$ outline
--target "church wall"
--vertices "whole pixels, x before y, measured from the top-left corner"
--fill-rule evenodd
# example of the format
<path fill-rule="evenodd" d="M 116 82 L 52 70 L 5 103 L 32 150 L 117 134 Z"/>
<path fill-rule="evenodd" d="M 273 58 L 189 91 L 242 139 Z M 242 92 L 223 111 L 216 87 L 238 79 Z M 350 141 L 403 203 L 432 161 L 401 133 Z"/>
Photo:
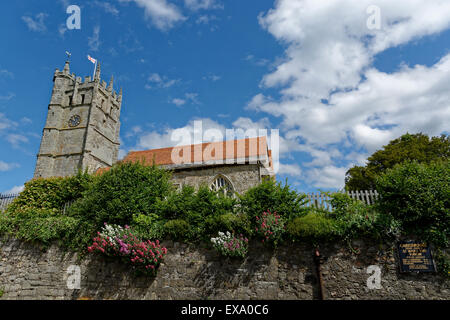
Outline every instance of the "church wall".
<path fill-rule="evenodd" d="M 173 179 L 174 183 L 183 185 L 186 184 L 198 187 L 203 184 L 207 185 L 209 187 L 213 180 L 217 175 L 222 174 L 230 180 L 237 192 L 242 193 L 248 189 L 259 184 L 260 182 L 258 164 L 245 164 L 243 165 L 231 165 L 225 166 L 197 168 L 188 170 L 177 171 L 173 173 Z"/>
<path fill-rule="evenodd" d="M 319 282 L 313 255 L 313 247 L 306 244 L 294 244 L 281 246 L 276 250 L 266 248 L 259 242 L 250 242 L 248 258 L 241 260 L 223 258 L 213 249 L 203 246 L 182 244 L 170 241 L 161 242 L 168 250 L 155 278 L 134 276 L 127 265 L 106 259 L 102 256 L 90 254 L 80 261 L 77 254 L 65 251 L 54 244 L 46 251 L 34 245 L 11 239 L 0 239 L 0 289 L 4 292 L 0 299 L 186 299 L 319 299 Z M 368 241 L 353 241 L 353 248 L 359 248 L 358 254 L 350 252 L 348 244 L 321 244 L 320 251 L 323 258 L 321 266 L 325 300 L 348 300 L 371 299 L 383 300 L 402 299 L 428 299 L 445 300 L 450 297 L 450 280 L 436 274 L 399 274 L 394 244 L 383 245 Z M 80 284 L 78 289 L 70 288 L 72 271 L 75 267 L 79 267 Z M 374 265 L 379 271 L 379 286 L 375 284 Z"/>

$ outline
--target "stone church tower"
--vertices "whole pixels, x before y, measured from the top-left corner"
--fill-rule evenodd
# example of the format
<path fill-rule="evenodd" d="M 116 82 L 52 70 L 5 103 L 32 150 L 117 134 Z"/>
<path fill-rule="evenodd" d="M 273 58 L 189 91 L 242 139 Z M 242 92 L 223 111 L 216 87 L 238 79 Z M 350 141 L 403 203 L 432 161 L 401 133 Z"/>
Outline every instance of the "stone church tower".
<path fill-rule="evenodd" d="M 53 79 L 54 83 L 45 126 L 43 132 L 34 175 L 35 178 L 44 177 L 73 175 L 80 169 L 93 172 L 102 167 L 110 167 L 117 161 L 119 149 L 120 116 L 122 97 L 122 89 L 118 95 L 113 89 L 113 77 L 107 86 L 105 81 L 100 81 L 100 64 L 98 64 L 93 81 L 89 75 L 82 81 L 81 77 L 76 77 L 69 69 L 69 61 L 66 61 L 63 71 L 56 69 Z"/>

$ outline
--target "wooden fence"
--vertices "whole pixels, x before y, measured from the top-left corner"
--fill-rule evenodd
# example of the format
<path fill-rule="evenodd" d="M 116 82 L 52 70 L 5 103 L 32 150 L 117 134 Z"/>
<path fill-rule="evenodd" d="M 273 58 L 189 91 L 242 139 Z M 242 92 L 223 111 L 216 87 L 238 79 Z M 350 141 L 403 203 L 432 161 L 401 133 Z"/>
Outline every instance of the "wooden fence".
<path fill-rule="evenodd" d="M 320 192 L 316 193 L 306 193 L 307 199 L 306 206 L 313 206 L 327 210 L 331 211 L 332 209 L 330 202 L 331 198 L 329 193 L 323 193 Z M 378 201 L 379 195 L 376 190 L 365 190 L 363 191 L 346 191 L 348 192 L 343 191 L 342 193 L 346 193 L 350 198 L 361 201 L 368 205 L 373 205 L 377 199 Z"/>
<path fill-rule="evenodd" d="M 328 193 L 316 192 L 318 193 L 306 193 L 306 197 L 307 201 L 306 206 L 313 206 L 327 210 L 331 211 L 332 209 L 330 202 L 330 197 Z M 379 193 L 375 190 L 366 190 L 364 191 L 359 191 L 343 192 L 348 195 L 353 199 L 362 201 L 366 204 L 371 205 L 379 198 Z M 0 194 L 0 212 L 3 212 L 6 208 L 19 194 Z M 61 210 L 62 214 L 66 214 L 67 210 L 73 202 L 73 201 L 65 204 Z"/>
<path fill-rule="evenodd" d="M 19 194 L 0 194 L 0 213 L 4 211 L 7 207 Z"/>

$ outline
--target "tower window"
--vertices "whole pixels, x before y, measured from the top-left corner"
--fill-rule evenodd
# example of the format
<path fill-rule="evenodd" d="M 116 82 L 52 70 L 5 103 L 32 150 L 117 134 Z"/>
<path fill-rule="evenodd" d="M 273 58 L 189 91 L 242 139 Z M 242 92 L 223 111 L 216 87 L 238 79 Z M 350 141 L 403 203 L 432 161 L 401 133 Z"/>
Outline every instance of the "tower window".
<path fill-rule="evenodd" d="M 81 94 L 81 104 L 84 104 L 85 100 L 85 94 Z"/>

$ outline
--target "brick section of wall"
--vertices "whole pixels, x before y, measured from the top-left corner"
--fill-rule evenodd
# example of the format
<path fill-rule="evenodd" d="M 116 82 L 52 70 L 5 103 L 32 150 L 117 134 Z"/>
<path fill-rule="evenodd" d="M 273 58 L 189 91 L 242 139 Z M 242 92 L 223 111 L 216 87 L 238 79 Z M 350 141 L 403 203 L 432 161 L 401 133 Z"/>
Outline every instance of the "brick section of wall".
<path fill-rule="evenodd" d="M 82 298 L 99 299 L 318 299 L 318 283 L 315 264 L 312 256 L 313 248 L 308 245 L 298 244 L 280 248 L 274 252 L 255 242 L 251 243 L 250 254 L 244 261 L 220 258 L 213 249 L 176 243 L 169 241 L 162 242 L 168 249 L 168 253 L 155 278 L 139 277 L 134 276 L 125 265 L 98 256 L 90 255 L 79 262 L 77 254 L 66 252 L 55 245 L 45 251 L 34 245 L 15 240 L 3 240 L 0 249 L 0 291 L 5 292 L 0 299 L 78 299 Z M 376 243 L 354 242 L 361 254 L 352 254 L 346 245 L 336 244 L 320 247 L 324 260 L 322 265 L 325 299 L 448 299 L 450 295 L 450 281 L 434 274 L 403 275 L 398 273 L 398 266 L 392 246 L 381 246 Z M 80 290 L 67 288 L 67 271 L 70 265 L 79 265 L 81 272 L 81 286 Z M 369 265 L 378 265 L 381 269 L 381 289 L 368 289 L 367 280 L 372 274 L 366 272 Z"/>

